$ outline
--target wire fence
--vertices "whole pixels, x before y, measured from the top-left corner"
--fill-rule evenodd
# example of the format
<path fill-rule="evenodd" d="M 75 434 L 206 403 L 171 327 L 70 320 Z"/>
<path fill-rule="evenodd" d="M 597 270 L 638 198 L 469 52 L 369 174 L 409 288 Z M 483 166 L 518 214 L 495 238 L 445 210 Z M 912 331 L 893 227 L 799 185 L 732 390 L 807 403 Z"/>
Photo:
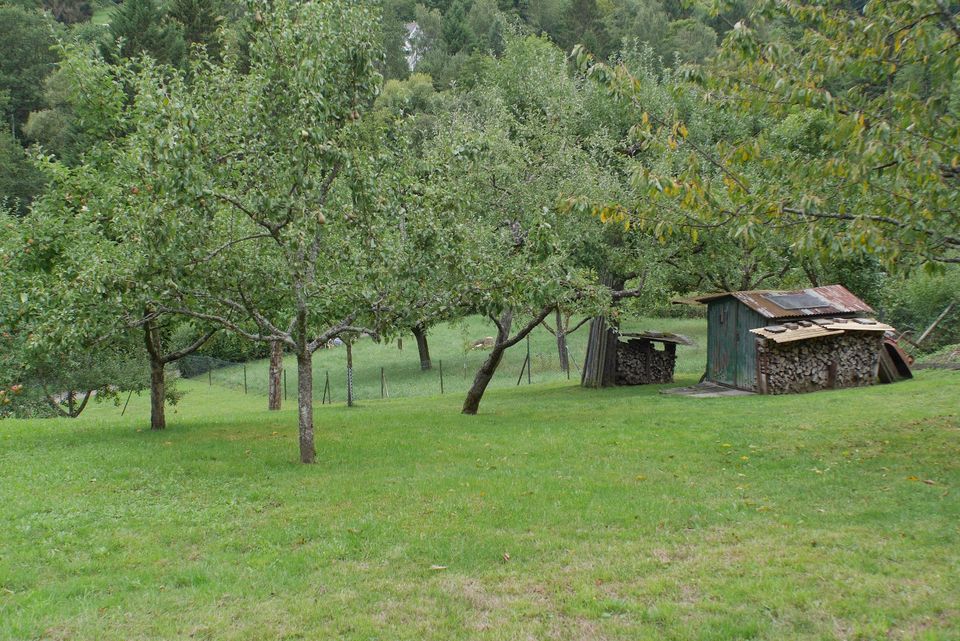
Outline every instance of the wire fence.
<path fill-rule="evenodd" d="M 439 358 L 431 360 L 429 369 L 423 369 L 416 351 L 407 350 L 405 360 L 382 349 L 373 350 L 352 348 L 353 367 L 347 367 L 345 353 L 350 347 L 341 346 L 328 350 L 322 350 L 315 355 L 313 369 L 313 399 L 321 404 L 336 403 L 352 403 L 378 399 L 403 398 L 441 394 L 465 394 L 472 383 L 477 370 L 490 353 L 483 350 L 466 350 L 457 358 Z M 200 355 L 190 355 L 173 364 L 183 378 L 240 391 L 246 394 L 267 397 L 269 388 L 269 362 L 265 360 L 238 362 Z M 564 380 L 579 380 L 580 365 L 568 346 L 569 372 L 561 368 L 559 352 L 533 348 L 528 341 L 506 354 L 489 388 L 498 388 Z M 295 357 L 285 355 L 280 385 L 284 400 L 296 400 L 298 381 Z"/>

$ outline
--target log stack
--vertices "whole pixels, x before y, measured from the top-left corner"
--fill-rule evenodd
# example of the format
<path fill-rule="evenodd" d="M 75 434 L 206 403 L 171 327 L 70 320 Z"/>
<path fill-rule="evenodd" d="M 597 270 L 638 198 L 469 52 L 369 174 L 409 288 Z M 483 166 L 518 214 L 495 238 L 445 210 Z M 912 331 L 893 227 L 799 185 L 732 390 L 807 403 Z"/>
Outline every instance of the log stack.
<path fill-rule="evenodd" d="M 618 342 L 616 356 L 616 385 L 660 384 L 673 382 L 674 371 L 676 356 L 676 345 L 672 343 L 663 343 L 663 350 L 658 350 L 650 340 L 638 339 L 632 339 L 625 342 Z"/>
<path fill-rule="evenodd" d="M 883 336 L 878 332 L 847 332 L 842 334 L 781 343 L 762 337 L 757 339 L 758 364 L 760 389 L 761 393 L 778 394 L 805 392 L 826 389 L 871 385 L 876 382 L 880 352 Z"/>

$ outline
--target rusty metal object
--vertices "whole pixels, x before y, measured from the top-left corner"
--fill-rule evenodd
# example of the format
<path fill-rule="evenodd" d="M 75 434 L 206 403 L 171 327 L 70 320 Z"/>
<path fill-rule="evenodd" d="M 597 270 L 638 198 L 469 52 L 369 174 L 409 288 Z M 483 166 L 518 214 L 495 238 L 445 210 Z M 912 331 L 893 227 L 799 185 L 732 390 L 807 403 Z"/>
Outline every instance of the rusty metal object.
<path fill-rule="evenodd" d="M 790 318 L 858 313 L 873 313 L 873 309 L 840 284 L 799 290 L 760 290 L 716 293 L 692 299 L 699 303 L 707 303 L 728 296 L 732 296 L 766 318 Z M 807 302 L 814 303 L 818 301 L 823 304 L 812 304 L 806 307 L 790 308 L 780 305 L 790 297 L 800 297 Z"/>
<path fill-rule="evenodd" d="M 780 325 L 769 326 L 748 330 L 753 334 L 770 339 L 777 343 L 783 343 L 845 333 L 850 331 L 863 332 L 884 332 L 893 331 L 893 327 L 869 318 L 854 318 L 850 319 L 820 319 L 815 322 L 801 320 L 794 323 L 790 322 Z"/>

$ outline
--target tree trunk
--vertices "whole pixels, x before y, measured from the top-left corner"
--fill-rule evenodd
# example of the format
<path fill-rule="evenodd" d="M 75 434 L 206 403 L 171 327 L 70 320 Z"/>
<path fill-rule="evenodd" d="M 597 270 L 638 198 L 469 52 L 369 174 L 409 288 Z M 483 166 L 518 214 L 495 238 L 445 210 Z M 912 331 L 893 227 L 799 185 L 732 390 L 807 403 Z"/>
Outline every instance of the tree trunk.
<path fill-rule="evenodd" d="M 268 404 L 269 410 L 280 410 L 282 402 L 282 384 L 283 362 L 283 344 L 279 341 L 275 341 L 271 343 L 271 350 L 269 370 L 268 395 Z"/>
<path fill-rule="evenodd" d="M 479 369 L 472 385 L 466 396 L 462 410 L 462 414 L 475 415 L 478 411 L 480 402 L 485 391 L 501 361 L 506 348 L 505 344 L 509 339 L 513 316 L 512 309 L 501 314 L 495 346 L 488 357 Z"/>
<path fill-rule="evenodd" d="M 165 415 L 165 374 L 164 367 L 165 363 L 161 355 L 160 330 L 153 321 L 144 324 L 144 337 L 150 363 L 151 418 L 150 423 L 151 430 L 162 430 L 166 428 Z"/>
<path fill-rule="evenodd" d="M 151 420 L 151 430 L 162 430 L 166 428 L 165 415 L 165 376 L 164 365 L 161 361 L 151 358 L 150 367 Z"/>
<path fill-rule="evenodd" d="M 426 334 L 424 329 L 420 324 L 411 328 L 416 339 L 420 361 L 421 370 L 430 370 L 432 365 Z"/>
<path fill-rule="evenodd" d="M 353 369 L 352 346 L 352 339 L 346 340 L 347 372 L 347 403 L 348 407 L 353 407 L 354 403 Z"/>
<path fill-rule="evenodd" d="M 315 462 L 312 387 L 312 354 L 305 349 L 301 349 L 297 355 L 298 377 L 298 402 L 300 459 L 302 463 L 309 464 Z"/>
<path fill-rule="evenodd" d="M 501 361 L 506 348 L 498 344 L 494 348 L 488 357 L 479 369 L 475 377 L 473 384 L 467 394 L 462 410 L 463 414 L 473 415 L 477 414 L 480 402 L 485 391 Z"/>
<path fill-rule="evenodd" d="M 556 337 L 559 356 L 561 369 L 565 373 L 569 372 L 570 366 L 566 340 L 566 334 L 567 324 L 566 326 L 559 308 L 556 311 Z"/>

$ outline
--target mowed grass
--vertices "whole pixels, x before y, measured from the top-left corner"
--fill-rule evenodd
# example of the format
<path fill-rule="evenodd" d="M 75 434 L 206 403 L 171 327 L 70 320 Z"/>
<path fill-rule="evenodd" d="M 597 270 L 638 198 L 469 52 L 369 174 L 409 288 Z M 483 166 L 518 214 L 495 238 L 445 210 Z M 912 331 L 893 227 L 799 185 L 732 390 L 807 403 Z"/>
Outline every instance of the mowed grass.
<path fill-rule="evenodd" d="M 798 396 L 695 399 L 658 395 L 659 387 L 584 390 L 567 381 L 491 390 L 475 418 L 459 415 L 460 395 L 368 400 L 349 410 L 341 404 L 316 409 L 318 464 L 298 465 L 295 410 L 267 413 L 262 398 L 199 381 L 182 382 L 186 394 L 164 433 L 143 432 L 148 400 L 134 397 L 124 418 L 114 406 L 95 406 L 80 420 L 0 422 L 0 639 L 503 639 L 729 640 L 734 639 L 958 639 L 960 627 L 960 374 L 923 370 L 912 382 Z M 678 383 L 694 383 L 700 372 L 680 375 Z"/>

